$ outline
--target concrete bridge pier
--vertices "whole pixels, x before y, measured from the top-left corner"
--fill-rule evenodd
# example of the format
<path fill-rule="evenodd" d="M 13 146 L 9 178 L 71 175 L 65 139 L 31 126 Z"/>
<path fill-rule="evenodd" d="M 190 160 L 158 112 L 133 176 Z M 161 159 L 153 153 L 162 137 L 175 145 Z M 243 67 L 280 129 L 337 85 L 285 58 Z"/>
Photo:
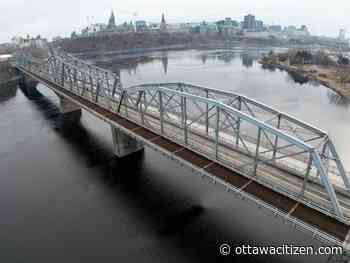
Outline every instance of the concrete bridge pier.
<path fill-rule="evenodd" d="M 81 107 L 74 103 L 70 100 L 58 94 L 56 95 L 59 97 L 60 103 L 60 108 L 63 118 L 64 126 L 70 126 L 75 124 L 80 121 L 81 116 L 82 114 Z"/>
<path fill-rule="evenodd" d="M 16 75 L 17 73 L 18 80 L 18 84 L 21 89 L 26 96 L 30 99 L 36 98 L 40 96 L 42 94 L 37 90 L 37 86 L 39 82 L 21 72 L 22 71 L 17 70 Z"/>
<path fill-rule="evenodd" d="M 121 158 L 135 154 L 143 151 L 144 150 L 144 146 L 142 142 L 138 141 L 135 139 L 124 133 L 119 129 L 114 127 L 115 126 L 111 126 L 112 135 L 113 139 L 114 151 L 115 155 L 119 158 Z"/>

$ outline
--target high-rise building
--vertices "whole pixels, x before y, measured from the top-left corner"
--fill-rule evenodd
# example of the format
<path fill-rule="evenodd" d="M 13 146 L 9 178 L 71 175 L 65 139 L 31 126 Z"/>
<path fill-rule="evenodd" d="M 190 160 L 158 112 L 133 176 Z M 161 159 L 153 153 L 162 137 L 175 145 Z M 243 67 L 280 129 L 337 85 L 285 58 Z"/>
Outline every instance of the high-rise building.
<path fill-rule="evenodd" d="M 340 29 L 338 39 L 341 40 L 345 40 L 346 38 L 346 33 L 345 29 Z"/>
<path fill-rule="evenodd" d="M 263 31 L 264 31 L 264 25 L 263 21 L 259 20 L 256 20 L 256 31 L 260 32 Z"/>
<path fill-rule="evenodd" d="M 244 17 L 243 28 L 244 29 L 250 31 L 255 31 L 256 29 L 256 23 L 255 16 L 250 14 Z"/>

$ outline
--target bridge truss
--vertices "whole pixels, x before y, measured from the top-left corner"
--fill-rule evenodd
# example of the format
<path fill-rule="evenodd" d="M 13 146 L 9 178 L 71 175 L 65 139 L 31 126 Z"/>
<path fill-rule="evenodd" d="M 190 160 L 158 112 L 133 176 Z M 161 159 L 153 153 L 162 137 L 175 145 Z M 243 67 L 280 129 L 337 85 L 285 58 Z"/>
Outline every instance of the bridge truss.
<path fill-rule="evenodd" d="M 38 60 L 26 54 L 19 54 L 12 59 L 15 66 L 29 73 L 33 73 L 67 90 L 126 118 L 152 131 L 227 167 L 249 178 L 342 221 L 348 221 L 347 206 L 339 202 L 338 195 L 347 195 L 350 185 L 347 174 L 331 139 L 326 132 L 261 103 L 239 94 L 183 83 L 165 83 L 147 84 L 124 88 L 118 75 L 83 61 L 68 54 L 53 51 L 46 60 Z"/>

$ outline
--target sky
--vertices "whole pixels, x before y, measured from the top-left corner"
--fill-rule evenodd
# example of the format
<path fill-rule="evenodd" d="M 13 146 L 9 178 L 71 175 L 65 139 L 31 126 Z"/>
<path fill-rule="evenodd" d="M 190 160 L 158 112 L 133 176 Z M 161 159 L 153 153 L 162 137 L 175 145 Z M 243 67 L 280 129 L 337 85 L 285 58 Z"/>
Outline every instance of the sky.
<path fill-rule="evenodd" d="M 308 25 L 312 34 L 317 35 L 337 36 L 341 28 L 345 28 L 350 33 L 350 0 L 334 0 L 330 1 L 320 0 L 202 0 L 129 0 L 125 1 L 99 0 L 11 0 L 0 0 L 0 43 L 9 42 L 13 36 L 24 36 L 28 34 L 33 36 L 40 35 L 50 39 L 58 35 L 68 37 L 73 30 L 79 31 L 88 24 L 88 20 L 95 23 L 107 23 L 111 10 L 115 12 L 117 23 L 138 19 L 153 22 L 159 22 L 164 12 L 168 23 L 187 22 L 215 21 L 227 17 L 231 17 L 239 21 L 243 20 L 244 15 L 250 13 L 255 14 L 258 20 L 262 20 L 267 24 L 296 25 Z"/>

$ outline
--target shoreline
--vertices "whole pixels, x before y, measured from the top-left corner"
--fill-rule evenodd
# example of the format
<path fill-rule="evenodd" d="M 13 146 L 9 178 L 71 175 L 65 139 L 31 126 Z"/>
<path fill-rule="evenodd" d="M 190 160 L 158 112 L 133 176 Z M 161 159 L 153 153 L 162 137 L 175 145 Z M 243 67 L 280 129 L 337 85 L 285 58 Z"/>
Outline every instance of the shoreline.
<path fill-rule="evenodd" d="M 196 49 L 200 50 L 213 49 L 213 50 L 218 49 L 229 49 L 236 50 L 234 49 L 251 50 L 263 50 L 268 51 L 274 48 L 287 49 L 287 47 L 279 46 L 252 45 L 246 45 L 218 43 L 209 43 L 207 44 L 181 44 L 161 46 L 157 47 L 139 48 L 135 48 L 121 49 L 109 51 L 103 51 L 99 50 L 80 52 L 68 52 L 71 54 L 78 57 L 84 57 L 93 58 L 107 56 L 126 56 L 123 58 L 128 58 L 129 56 L 133 57 L 134 56 L 146 54 L 154 52 L 160 52 L 189 50 Z"/>
<path fill-rule="evenodd" d="M 310 70 L 306 70 L 301 68 L 280 64 L 282 63 L 277 63 L 265 62 L 259 59 L 258 63 L 262 64 L 260 65 L 276 68 L 293 74 L 297 74 L 299 77 L 304 78 L 307 82 L 310 81 L 314 81 L 321 85 L 322 85 L 331 90 L 335 92 L 342 97 L 348 99 L 350 99 L 350 86 L 342 85 L 336 82 L 336 80 L 330 79 L 326 77 L 321 77 L 319 72 L 311 72 Z"/>

